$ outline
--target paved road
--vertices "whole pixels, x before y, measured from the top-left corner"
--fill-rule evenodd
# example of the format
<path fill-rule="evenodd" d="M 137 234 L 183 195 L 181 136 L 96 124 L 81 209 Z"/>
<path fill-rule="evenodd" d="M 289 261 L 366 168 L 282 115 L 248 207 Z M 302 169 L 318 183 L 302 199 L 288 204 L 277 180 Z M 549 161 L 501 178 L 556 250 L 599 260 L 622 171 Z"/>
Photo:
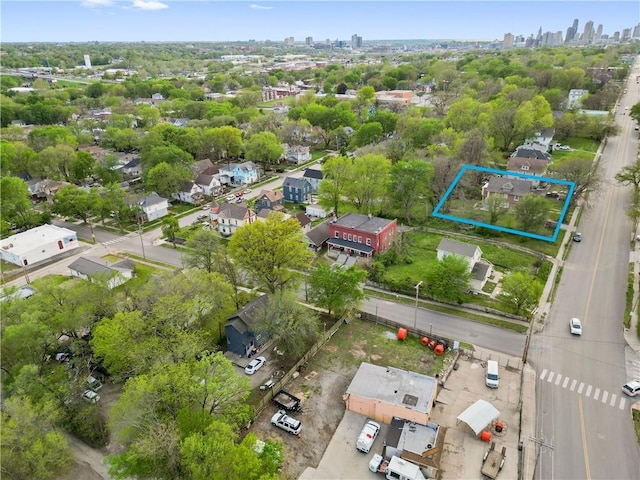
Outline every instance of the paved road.
<path fill-rule="evenodd" d="M 619 115 L 615 118 L 622 129 L 618 136 L 610 138 L 604 150 L 600 170 L 604 179 L 603 188 L 590 201 L 591 207 L 584 212 L 580 225 L 584 240 L 573 244 L 564 266 L 555 301 L 547 318 L 548 323 L 542 335 L 534 337 L 530 359 L 537 371 L 538 419 L 537 442 L 541 442 L 541 456 L 537 476 L 542 479 L 625 479 L 640 478 L 640 455 L 629 412 L 631 399 L 621 394 L 621 387 L 627 380 L 625 372 L 625 346 L 621 323 L 624 313 L 632 226 L 625 213 L 631 194 L 630 188 L 618 186 L 613 177 L 624 166 L 634 163 L 637 150 L 637 134 L 634 130 L 634 122 L 626 115 Z M 640 89 L 633 74 L 621 103 L 620 113 L 640 98 Z M 584 333 L 581 337 L 571 337 L 567 323 L 572 316 L 582 319 Z"/>

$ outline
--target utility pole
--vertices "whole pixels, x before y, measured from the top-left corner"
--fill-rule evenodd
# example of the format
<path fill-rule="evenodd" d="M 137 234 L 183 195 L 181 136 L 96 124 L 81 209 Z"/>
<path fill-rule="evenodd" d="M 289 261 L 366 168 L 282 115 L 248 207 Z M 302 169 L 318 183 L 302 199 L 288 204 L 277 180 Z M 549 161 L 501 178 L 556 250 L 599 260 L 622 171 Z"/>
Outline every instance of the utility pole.
<path fill-rule="evenodd" d="M 147 260 L 146 259 L 146 258 L 144 246 L 142 232 L 143 234 L 141 219 L 142 218 L 138 217 L 138 231 L 140 238 L 142 251 L 143 259 Z"/>
<path fill-rule="evenodd" d="M 414 331 L 417 330 L 417 319 L 418 303 L 419 289 L 420 287 L 423 283 L 423 281 L 419 281 L 414 287 L 416 291 L 415 301 L 414 320 Z"/>

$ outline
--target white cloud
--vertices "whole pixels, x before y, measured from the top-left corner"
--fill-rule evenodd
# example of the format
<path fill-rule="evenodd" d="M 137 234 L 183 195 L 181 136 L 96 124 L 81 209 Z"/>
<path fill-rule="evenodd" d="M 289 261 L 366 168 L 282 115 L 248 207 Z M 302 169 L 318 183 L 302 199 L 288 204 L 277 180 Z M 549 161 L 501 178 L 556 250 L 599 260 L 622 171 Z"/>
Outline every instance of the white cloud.
<path fill-rule="evenodd" d="M 264 6 L 255 4 L 251 4 L 250 6 L 249 4 L 249 8 L 261 10 L 270 10 L 274 8 L 270 6 Z"/>
<path fill-rule="evenodd" d="M 81 3 L 82 6 L 89 7 L 103 7 L 110 6 L 113 4 L 113 0 L 83 0 Z"/>
<path fill-rule="evenodd" d="M 159 1 L 151 0 L 133 0 L 132 4 L 134 8 L 145 10 L 159 10 L 169 8 L 168 5 Z"/>

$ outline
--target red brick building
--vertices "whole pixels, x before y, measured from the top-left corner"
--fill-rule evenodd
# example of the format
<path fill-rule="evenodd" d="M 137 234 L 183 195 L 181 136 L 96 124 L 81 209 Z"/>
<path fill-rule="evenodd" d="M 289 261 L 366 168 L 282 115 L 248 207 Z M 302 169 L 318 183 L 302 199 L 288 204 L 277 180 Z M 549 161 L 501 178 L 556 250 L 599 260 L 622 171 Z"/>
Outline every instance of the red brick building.
<path fill-rule="evenodd" d="M 370 257 L 375 253 L 383 253 L 390 247 L 397 231 L 397 221 L 384 219 L 355 213 L 347 213 L 335 222 L 330 224 L 330 237 L 328 241 L 329 251 L 337 251 L 351 255 Z"/>

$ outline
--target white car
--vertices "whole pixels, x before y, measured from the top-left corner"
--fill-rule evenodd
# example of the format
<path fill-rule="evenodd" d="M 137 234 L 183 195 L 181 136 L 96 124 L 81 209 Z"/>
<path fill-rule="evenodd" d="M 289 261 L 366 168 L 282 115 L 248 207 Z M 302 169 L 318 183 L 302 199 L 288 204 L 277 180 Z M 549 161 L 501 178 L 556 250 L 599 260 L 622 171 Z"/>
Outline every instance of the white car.
<path fill-rule="evenodd" d="M 100 395 L 95 392 L 92 390 L 85 390 L 82 395 L 82 399 L 88 402 L 93 404 L 98 403 L 100 399 Z"/>
<path fill-rule="evenodd" d="M 364 453 L 369 453 L 370 450 L 380 430 L 380 424 L 374 421 L 368 420 L 365 424 L 357 440 L 356 445 L 357 450 Z"/>
<path fill-rule="evenodd" d="M 574 335 L 581 335 L 582 333 L 582 328 L 581 321 L 577 318 L 571 318 L 569 323 L 570 329 L 570 333 Z"/>
<path fill-rule="evenodd" d="M 622 391 L 629 396 L 634 397 L 638 395 L 640 395 L 640 381 L 636 380 L 629 382 L 623 386 Z"/>
<path fill-rule="evenodd" d="M 252 192 L 252 190 L 250 189 L 246 189 L 242 192 L 245 196 L 246 195 Z"/>
<path fill-rule="evenodd" d="M 271 424 L 294 435 L 298 435 L 302 429 L 302 425 L 300 421 L 293 418 L 287 415 L 286 411 L 280 410 L 271 418 Z"/>
<path fill-rule="evenodd" d="M 249 375 L 252 375 L 266 363 L 266 359 L 265 358 L 261 356 L 256 358 L 249 363 L 245 368 L 244 372 Z"/>

